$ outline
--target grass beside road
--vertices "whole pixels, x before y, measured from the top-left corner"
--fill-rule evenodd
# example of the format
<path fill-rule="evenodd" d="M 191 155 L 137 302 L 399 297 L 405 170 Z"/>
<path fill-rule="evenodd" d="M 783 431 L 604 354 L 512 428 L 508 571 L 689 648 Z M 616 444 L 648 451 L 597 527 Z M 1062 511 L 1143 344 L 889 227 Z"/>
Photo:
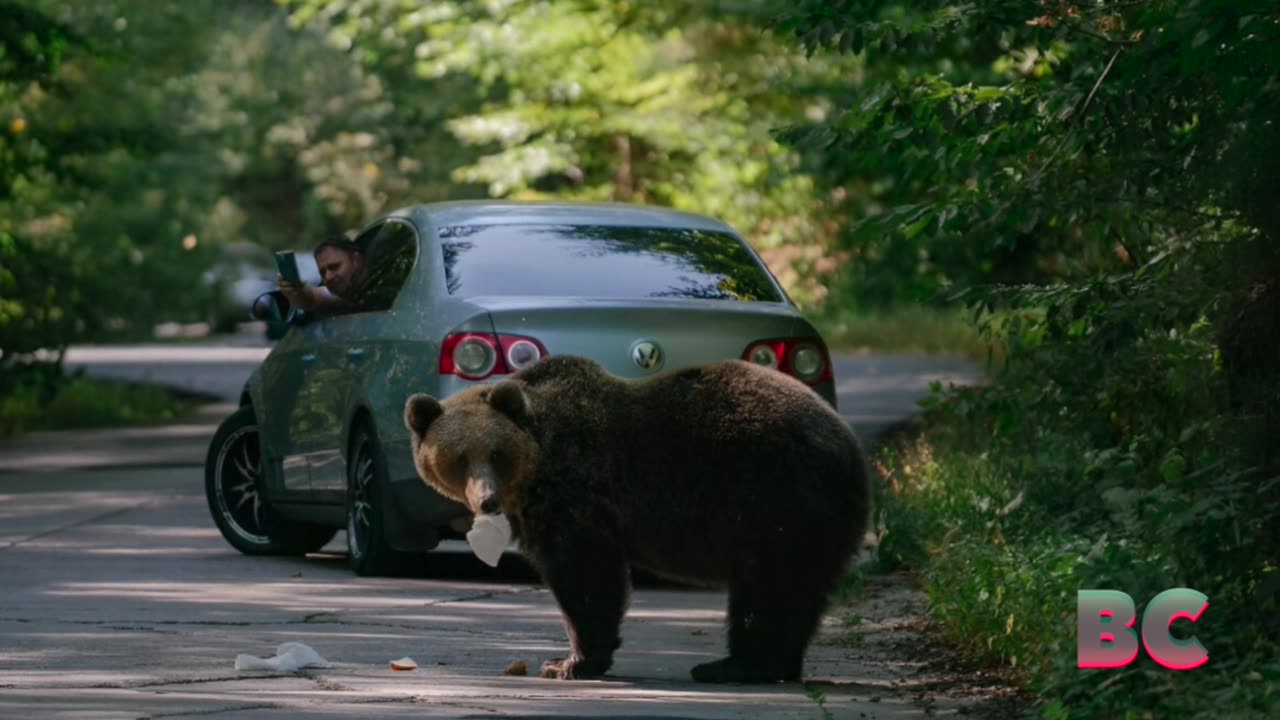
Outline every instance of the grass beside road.
<path fill-rule="evenodd" d="M 829 307 L 808 314 L 833 351 L 862 351 L 909 354 L 949 355 L 984 361 L 987 356 L 987 345 L 967 318 L 965 311 L 913 306 L 907 306 L 890 309 L 854 309 Z"/>
<path fill-rule="evenodd" d="M 930 599 L 930 613 L 947 638 L 975 660 L 1003 668 L 1037 697 L 1042 717 L 1052 720 L 1083 718 L 1211 717 L 1280 718 L 1280 644 L 1275 616 L 1280 580 L 1273 540 L 1280 480 L 1244 466 L 1226 447 L 1233 426 L 1218 418 L 1201 419 L 1195 435 L 1172 433 L 1183 449 L 1167 453 L 1150 439 L 1098 450 L 1073 412 L 1054 422 L 1051 417 L 1003 415 L 996 394 L 1035 395 L 1039 386 L 1006 382 L 965 392 L 926 417 L 918 434 L 905 433 L 871 460 L 879 475 L 874 501 L 879 571 L 907 569 L 917 576 Z M 1084 670 L 1077 668 L 1077 591 L 1085 589 L 1116 589 L 1132 596 L 1140 623 L 1144 606 L 1161 591 L 1186 586 L 1207 594 L 1211 604 L 1201 622 L 1170 626 L 1180 641 L 1196 635 L 1211 655 L 1208 664 L 1188 673 L 1161 668 L 1146 652 L 1124 669 Z M 1184 465 L 1182 451 L 1196 464 Z"/>
<path fill-rule="evenodd" d="M 166 389 L 151 385 L 91 379 L 83 376 L 67 376 L 52 364 L 41 363 L 8 370 L 0 378 L 0 437 L 19 435 L 28 432 L 48 430 L 83 429 L 161 423 L 176 419 L 194 410 L 200 404 L 195 399 L 181 396 Z"/>

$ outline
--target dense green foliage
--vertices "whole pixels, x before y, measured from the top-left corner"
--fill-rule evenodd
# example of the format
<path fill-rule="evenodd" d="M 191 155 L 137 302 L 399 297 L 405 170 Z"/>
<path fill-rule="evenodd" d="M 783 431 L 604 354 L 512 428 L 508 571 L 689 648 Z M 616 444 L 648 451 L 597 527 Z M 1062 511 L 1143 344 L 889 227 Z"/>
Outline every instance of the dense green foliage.
<path fill-rule="evenodd" d="M 1280 7 L 1263 1 L 1036 3 L 986 0 L 972 3 L 799 2 L 781 25 L 813 52 L 863 52 L 868 74 L 822 122 L 788 128 L 788 141 L 824 149 L 819 169 L 827 183 L 866 184 L 865 211 L 844 239 L 859 261 L 850 278 L 881 298 L 957 299 L 968 302 L 1003 358 L 991 387 L 941 393 L 929 434 L 884 466 L 891 485 L 881 498 L 882 560 L 920 567 L 949 632 L 979 652 L 1026 669 L 1050 717 L 1275 716 L 1280 706 L 1280 653 L 1276 642 L 1280 591 L 1280 421 L 1280 268 L 1274 196 L 1280 171 L 1275 120 L 1280 117 Z M 1075 590 L 1119 588 L 1143 603 L 1175 585 L 1196 588 L 1211 597 L 1211 610 L 1193 629 L 1210 650 L 1210 665 L 1190 673 L 1170 673 L 1145 657 L 1122 671 L 1079 671 L 1075 666 Z"/>
<path fill-rule="evenodd" d="M 1009 283 L 1090 277 L 1099 273 L 1138 269 L 1173 249 L 1178 241 L 1211 242 L 1234 224 L 1240 232 L 1275 238 L 1280 230 L 1268 190 L 1276 187 L 1280 140 L 1267 120 L 1280 115 L 1280 100 L 1275 93 L 1280 52 L 1274 47 L 1276 6 L 1267 0 L 1171 2 L 1028 3 L 1012 0 L 960 3 L 832 2 L 797 2 L 786 23 L 810 49 L 866 50 L 867 79 L 832 97 L 832 112 L 824 122 L 790 128 L 786 137 L 825 149 L 820 162 L 831 183 L 869 183 L 869 192 L 859 199 L 871 212 L 863 215 L 848 239 L 861 260 L 860 280 L 882 286 L 883 297 L 935 298 L 937 292 L 988 282 Z"/>
<path fill-rule="evenodd" d="M 607 2 L 417 3 L 247 0 L 229 5 L 217 0 L 4 0 L 0 198 L 0 309 L 0 365 L 37 347 L 58 348 L 73 340 L 146 335 L 157 320 L 225 322 L 240 315 L 224 308 L 227 287 L 249 265 L 267 266 L 265 249 L 306 248 L 329 232 L 353 229 L 379 213 L 408 202 L 491 196 L 556 196 L 658 203 L 716 214 L 737 226 L 761 248 L 801 301 L 819 300 L 825 290 L 814 270 L 832 271 L 822 242 L 834 231 L 823 190 L 796 167 L 799 157 L 770 136 L 774 127 L 802 119 L 810 104 L 782 80 L 820 84 L 858 65 L 853 58 L 808 64 L 800 50 L 754 29 L 755 15 L 692 12 L 681 3 L 646 5 Z"/>
<path fill-rule="evenodd" d="M 134 384 L 90 379 L 79 375 L 68 377 L 56 363 L 41 362 L 22 365 L 0 377 L 0 438 L 32 431 L 120 427 L 124 425 L 160 423 L 176 420 L 194 409 L 198 400 L 179 396 L 161 387 L 145 384 Z"/>
<path fill-rule="evenodd" d="M 387 120 L 393 109 L 381 81 L 317 35 L 290 30 L 285 12 L 269 1 L 228 4 L 212 0 L 146 2 L 34 0 L 4 3 L 6 58 L 17 48 L 22 62 L 2 74 L 0 118 L 4 125 L 0 172 L 0 348 L 8 365 L 17 353 L 105 336 L 148 336 L 155 321 L 222 321 L 225 286 L 237 277 L 241 261 L 265 265 L 268 249 L 308 247 L 326 233 L 359 225 L 407 189 L 406 175 L 416 164 L 398 150 Z"/>
<path fill-rule="evenodd" d="M 763 2 L 743 2 L 735 13 L 715 6 L 700 11 L 683 2 L 628 3 L 611 0 L 398 3 L 373 0 L 289 0 L 295 24 L 324 33 L 335 47 L 350 48 L 374 72 L 393 70 L 404 91 L 427 99 L 456 143 L 450 175 L 458 183 L 480 186 L 489 196 L 533 199 L 549 197 L 651 203 L 715 215 L 739 229 L 766 255 L 801 301 L 821 299 L 824 289 L 810 280 L 825 254 L 823 240 L 832 234 L 825 193 L 797 167 L 800 157 L 771 137 L 774 127 L 802 120 L 814 101 L 804 88 L 832 83 L 858 66 L 856 59 L 835 58 L 821 63 L 806 62 L 802 53 L 756 27 L 766 16 Z"/>

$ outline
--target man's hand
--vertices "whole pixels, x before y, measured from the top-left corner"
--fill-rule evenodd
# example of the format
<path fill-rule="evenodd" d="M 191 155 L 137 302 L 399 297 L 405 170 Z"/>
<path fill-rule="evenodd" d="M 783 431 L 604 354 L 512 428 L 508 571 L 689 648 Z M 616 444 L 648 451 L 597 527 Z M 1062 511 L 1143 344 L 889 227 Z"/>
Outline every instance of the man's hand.
<path fill-rule="evenodd" d="M 313 310 L 319 302 L 317 289 L 307 285 L 296 285 L 284 279 L 282 275 L 277 274 L 277 288 L 289 301 L 292 307 L 309 312 Z"/>

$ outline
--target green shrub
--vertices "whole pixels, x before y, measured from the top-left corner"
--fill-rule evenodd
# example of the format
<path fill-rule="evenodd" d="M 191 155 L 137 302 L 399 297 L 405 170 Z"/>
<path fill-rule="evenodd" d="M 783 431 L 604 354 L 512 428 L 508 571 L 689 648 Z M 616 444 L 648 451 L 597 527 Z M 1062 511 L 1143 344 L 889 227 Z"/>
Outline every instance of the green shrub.
<path fill-rule="evenodd" d="M 15 368 L 0 380 L 0 389 L 4 390 L 0 404 L 0 435 L 12 435 L 30 431 L 86 428 L 155 423 L 174 419 L 190 409 L 194 403 L 157 386 L 94 380 L 81 376 L 64 376 L 53 363 L 42 363 Z"/>
<path fill-rule="evenodd" d="M 935 393 L 925 435 L 880 457 L 884 482 L 877 504 L 881 564 L 918 568 L 937 615 L 953 638 L 987 659 L 1023 669 L 1027 682 L 1044 700 L 1045 717 L 1280 717 L 1280 477 L 1272 476 L 1255 441 L 1258 416 L 1233 408 L 1211 318 L 1223 302 L 1215 279 L 1231 268 L 1227 258 L 1192 248 L 1171 253 L 1142 272 L 1047 288 L 1018 288 L 988 295 L 982 308 L 1002 311 L 1003 325 L 989 336 L 1001 343 L 1007 361 L 991 386 Z M 1192 672 L 1167 671 L 1145 655 L 1121 670 L 1081 670 L 1076 667 L 1076 591 L 1114 588 L 1132 596 L 1140 613 L 1151 598 L 1170 587 L 1191 587 L 1209 596 L 1210 608 L 1199 622 L 1175 624 L 1174 633 L 1195 634 L 1210 652 L 1210 663 Z"/>

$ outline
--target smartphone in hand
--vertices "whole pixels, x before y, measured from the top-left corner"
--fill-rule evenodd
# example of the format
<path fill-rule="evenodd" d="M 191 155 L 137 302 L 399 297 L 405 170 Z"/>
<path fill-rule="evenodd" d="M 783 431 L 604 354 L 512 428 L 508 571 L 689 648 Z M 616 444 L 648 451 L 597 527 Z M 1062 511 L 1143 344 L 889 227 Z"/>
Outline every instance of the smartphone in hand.
<path fill-rule="evenodd" d="M 279 271 L 285 280 L 295 285 L 301 285 L 302 282 L 295 255 L 292 251 L 275 252 L 275 259 Z"/>

